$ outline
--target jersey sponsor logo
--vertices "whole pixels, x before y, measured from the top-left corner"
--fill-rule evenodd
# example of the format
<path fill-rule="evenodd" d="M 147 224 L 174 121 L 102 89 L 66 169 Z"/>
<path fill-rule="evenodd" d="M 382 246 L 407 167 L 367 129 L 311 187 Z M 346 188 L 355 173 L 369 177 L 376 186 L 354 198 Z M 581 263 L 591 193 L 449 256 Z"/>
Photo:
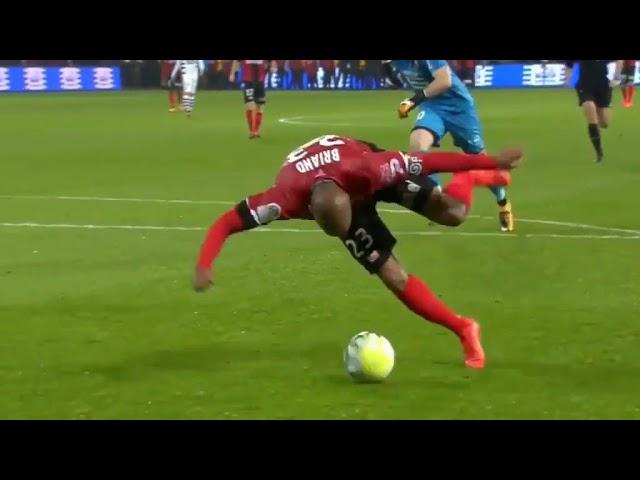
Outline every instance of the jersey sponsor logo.
<path fill-rule="evenodd" d="M 115 88 L 115 82 L 113 69 L 104 67 L 93 68 L 93 75 L 94 87 L 97 89 L 111 89 Z"/>
<path fill-rule="evenodd" d="M 61 89 L 66 90 L 77 90 L 82 88 L 81 72 L 79 68 L 71 67 L 60 68 L 59 74 L 60 84 Z"/>
<path fill-rule="evenodd" d="M 0 91 L 7 91 L 11 89 L 10 82 L 9 73 L 9 69 L 4 67 L 0 67 Z"/>
<path fill-rule="evenodd" d="M 281 216 L 281 206 L 275 203 L 269 203 L 271 204 L 258 206 L 256 210 L 256 215 L 258 220 L 261 225 L 266 225 L 277 219 Z"/>
<path fill-rule="evenodd" d="M 341 159 L 339 150 L 335 147 L 334 149 L 321 151 L 308 157 L 298 161 L 295 165 L 295 169 L 301 173 L 307 173 L 320 167 L 326 165 L 339 162 Z"/>
<path fill-rule="evenodd" d="M 44 68 L 36 67 L 24 68 L 24 73 L 25 89 L 32 91 L 39 91 L 48 89 L 47 84 L 46 72 Z"/>
<path fill-rule="evenodd" d="M 475 83 L 476 87 L 485 87 L 493 85 L 494 66 L 477 66 L 475 72 Z"/>
<path fill-rule="evenodd" d="M 528 86 L 560 86 L 564 84 L 566 76 L 566 69 L 565 65 L 559 64 L 534 64 L 532 65 L 525 65 L 523 69 L 523 85 Z"/>

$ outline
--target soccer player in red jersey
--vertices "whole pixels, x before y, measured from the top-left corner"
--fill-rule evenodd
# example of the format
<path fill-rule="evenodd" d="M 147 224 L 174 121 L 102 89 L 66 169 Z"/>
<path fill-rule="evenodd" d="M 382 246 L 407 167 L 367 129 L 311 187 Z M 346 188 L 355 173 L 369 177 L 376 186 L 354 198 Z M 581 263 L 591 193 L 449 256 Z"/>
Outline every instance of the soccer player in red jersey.
<path fill-rule="evenodd" d="M 229 77 L 230 82 L 233 82 L 236 74 L 242 65 L 242 72 L 241 87 L 243 91 L 246 110 L 246 117 L 251 139 L 259 138 L 261 125 L 264 114 L 264 107 L 266 102 L 265 79 L 268 67 L 276 70 L 277 66 L 274 61 L 262 60 L 234 60 Z"/>
<path fill-rule="evenodd" d="M 621 88 L 623 96 L 623 101 L 622 106 L 625 108 L 629 108 L 633 106 L 633 99 L 635 92 L 635 87 L 634 83 L 636 67 L 636 60 L 623 60 L 621 75 Z"/>
<path fill-rule="evenodd" d="M 442 191 L 433 187 L 430 193 L 439 199 L 437 203 L 442 206 L 444 217 L 449 214 L 455 217 L 457 208 L 464 217 L 471 204 L 473 187 L 493 174 L 492 182 L 509 181 L 509 170 L 516 167 L 523 154 L 519 149 L 504 150 L 496 158 L 484 154 L 442 153 L 409 153 L 381 150 L 373 144 L 341 136 L 327 135 L 312 140 L 290 153 L 271 187 L 263 192 L 250 196 L 222 215 L 209 230 L 199 255 L 194 276 L 194 289 L 202 292 L 212 285 L 212 265 L 229 235 L 269 224 L 276 220 L 301 219 L 315 220 L 325 233 L 340 239 L 353 257 L 369 272 L 378 276 L 386 287 L 408 308 L 426 320 L 436 323 L 454 332 L 461 341 L 467 368 L 484 368 L 485 356 L 480 340 L 480 327 L 474 320 L 456 314 L 443 304 L 424 282 L 407 272 L 393 255 L 396 240 L 375 211 L 376 193 L 390 190 L 409 195 L 398 202 L 415 210 L 428 211 L 423 205 L 432 201 L 428 196 L 413 193 L 421 191 L 419 177 L 437 185 L 426 176 L 435 172 L 455 172 L 451 181 Z M 479 181 L 476 177 L 475 170 L 484 172 Z"/>

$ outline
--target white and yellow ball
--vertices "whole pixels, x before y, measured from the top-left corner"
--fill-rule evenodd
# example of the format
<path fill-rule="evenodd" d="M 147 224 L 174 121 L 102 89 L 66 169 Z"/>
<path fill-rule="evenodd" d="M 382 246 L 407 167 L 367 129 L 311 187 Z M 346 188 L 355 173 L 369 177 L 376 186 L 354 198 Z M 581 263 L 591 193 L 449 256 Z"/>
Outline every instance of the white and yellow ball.
<path fill-rule="evenodd" d="M 394 366 L 395 358 L 394 349 L 388 340 L 383 336 L 369 332 L 361 332 L 351 338 L 344 353 L 344 360 L 347 372 L 355 381 L 370 383 L 381 382 L 389 376 Z"/>

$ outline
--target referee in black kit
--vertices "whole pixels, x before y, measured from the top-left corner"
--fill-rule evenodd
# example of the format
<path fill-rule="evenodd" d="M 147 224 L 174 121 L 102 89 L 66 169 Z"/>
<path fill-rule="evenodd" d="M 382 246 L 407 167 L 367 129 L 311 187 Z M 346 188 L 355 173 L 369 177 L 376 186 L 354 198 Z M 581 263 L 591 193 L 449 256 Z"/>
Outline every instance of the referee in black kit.
<path fill-rule="evenodd" d="M 613 80 L 609 82 L 607 66 L 612 60 L 566 60 L 566 85 L 571 86 L 573 67 L 576 62 L 580 62 L 580 74 L 576 86 L 579 102 L 588 123 L 588 133 L 597 155 L 597 162 L 601 162 L 604 156 L 601 141 L 600 128 L 607 128 L 609 124 L 612 93 L 612 87 L 620 85 L 620 77 L 623 61 L 616 59 L 616 68 Z"/>

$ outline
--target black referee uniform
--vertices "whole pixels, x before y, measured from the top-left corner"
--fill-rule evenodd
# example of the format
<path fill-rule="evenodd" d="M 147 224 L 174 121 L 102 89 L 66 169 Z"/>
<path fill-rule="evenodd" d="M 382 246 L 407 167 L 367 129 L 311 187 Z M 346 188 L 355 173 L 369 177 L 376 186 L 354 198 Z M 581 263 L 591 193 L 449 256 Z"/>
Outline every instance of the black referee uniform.
<path fill-rule="evenodd" d="M 609 108 L 611 104 L 612 92 L 608 77 L 608 64 L 613 60 L 580 60 L 580 75 L 576 87 L 580 106 L 584 103 L 590 101 L 594 102 L 597 108 Z M 576 61 L 572 60 L 566 62 L 568 68 L 573 68 Z"/>
<path fill-rule="evenodd" d="M 578 80 L 576 84 L 576 90 L 580 106 L 587 102 L 593 102 L 595 106 L 599 109 L 609 108 L 611 106 L 612 94 L 612 89 L 608 77 L 608 65 L 612 60 L 569 60 L 565 62 L 568 68 L 572 68 L 576 62 L 580 62 L 580 71 Z M 597 155 L 597 162 L 602 161 L 604 155 L 601 142 L 600 129 L 598 123 L 588 123 L 588 130 L 589 137 Z"/>

